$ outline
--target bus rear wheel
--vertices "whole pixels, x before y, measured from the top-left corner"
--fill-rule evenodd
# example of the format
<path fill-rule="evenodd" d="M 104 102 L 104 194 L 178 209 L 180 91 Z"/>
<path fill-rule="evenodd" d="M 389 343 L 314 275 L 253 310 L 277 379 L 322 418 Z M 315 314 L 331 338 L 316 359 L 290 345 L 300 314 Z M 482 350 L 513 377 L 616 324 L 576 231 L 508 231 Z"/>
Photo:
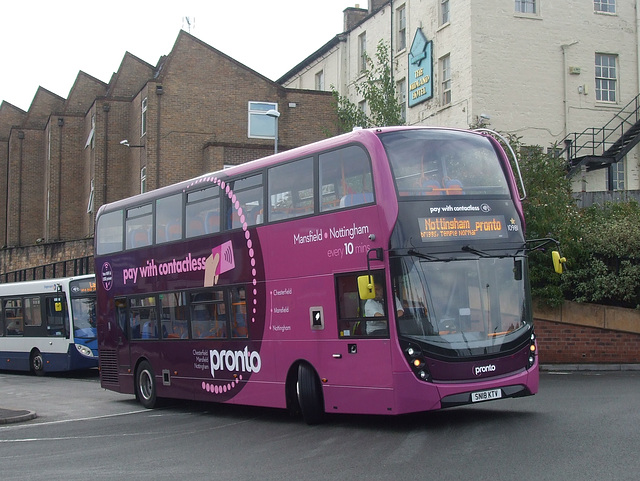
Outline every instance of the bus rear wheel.
<path fill-rule="evenodd" d="M 42 354 L 39 350 L 35 349 L 31 354 L 30 359 L 30 368 L 31 372 L 38 376 L 44 375 L 44 362 Z"/>
<path fill-rule="evenodd" d="M 136 398 L 145 408 L 150 409 L 154 408 L 157 402 L 155 377 L 151 365 L 146 361 L 142 361 L 136 371 Z"/>
<path fill-rule="evenodd" d="M 324 412 L 324 405 L 321 387 L 318 377 L 313 369 L 307 364 L 303 363 L 298 366 L 298 373 L 296 385 L 296 390 L 297 398 L 304 421 L 310 425 L 318 424 L 322 421 Z"/>

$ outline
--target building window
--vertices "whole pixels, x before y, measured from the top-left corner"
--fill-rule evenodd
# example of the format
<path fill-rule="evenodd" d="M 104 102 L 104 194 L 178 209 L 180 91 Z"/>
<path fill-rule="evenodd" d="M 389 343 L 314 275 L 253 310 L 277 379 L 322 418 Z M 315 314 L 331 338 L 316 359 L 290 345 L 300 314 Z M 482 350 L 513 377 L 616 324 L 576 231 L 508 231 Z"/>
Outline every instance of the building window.
<path fill-rule="evenodd" d="M 88 203 L 87 208 L 87 213 L 92 213 L 94 208 L 94 179 L 91 179 L 90 186 L 90 191 Z"/>
<path fill-rule="evenodd" d="M 363 101 L 358 102 L 358 108 L 360 111 L 361 112 L 366 115 L 366 108 L 367 108 L 366 104 L 366 100 L 361 100 Z"/>
<path fill-rule="evenodd" d="M 146 97 L 142 100 L 141 107 L 141 136 L 142 138 L 145 134 L 146 136 L 147 128 L 147 104 L 148 100 Z"/>
<path fill-rule="evenodd" d="M 276 118 L 268 116 L 267 112 L 271 110 L 278 110 L 278 106 L 277 103 L 265 102 L 260 102 L 250 101 L 248 104 L 248 138 L 275 139 Z"/>
<path fill-rule="evenodd" d="M 324 71 L 322 70 L 318 72 L 317 72 L 315 76 L 315 89 L 321 91 L 325 90 L 324 89 Z"/>
<path fill-rule="evenodd" d="M 366 32 L 359 35 L 358 40 L 358 48 L 359 70 L 361 72 L 367 71 L 367 65 L 366 42 Z"/>
<path fill-rule="evenodd" d="M 401 111 L 400 113 L 403 120 L 406 121 L 406 94 L 407 92 L 406 79 L 403 79 L 397 82 L 397 90 L 398 100 L 400 105 Z"/>
<path fill-rule="evenodd" d="M 447 56 L 442 57 L 440 61 L 441 82 L 442 96 L 442 105 L 446 105 L 450 104 L 452 100 L 451 89 L 451 74 L 450 55 L 445 55 Z"/>
<path fill-rule="evenodd" d="M 440 3 L 440 25 L 443 25 L 450 22 L 450 9 L 449 0 L 441 0 Z"/>
<path fill-rule="evenodd" d="M 622 160 L 616 163 L 612 164 L 609 171 L 611 176 L 611 185 L 612 189 L 620 191 L 625 189 L 624 160 Z"/>
<path fill-rule="evenodd" d="M 397 9 L 397 16 L 396 14 L 397 22 L 397 51 L 405 50 L 406 46 L 406 6 L 404 5 Z"/>
<path fill-rule="evenodd" d="M 146 182 L 147 184 L 146 166 L 143 166 L 140 171 L 140 191 L 141 193 L 145 193 L 147 191 L 147 187 Z"/>
<path fill-rule="evenodd" d="M 594 0 L 594 11 L 600 13 L 607 13 L 616 14 L 616 7 L 615 0 Z"/>
<path fill-rule="evenodd" d="M 515 12 L 517 13 L 538 14 L 537 7 L 537 0 L 515 0 Z"/>
<path fill-rule="evenodd" d="M 84 148 L 86 149 L 90 145 L 93 150 L 95 146 L 95 126 L 96 122 L 95 118 L 95 114 L 92 114 L 91 119 L 91 129 L 89 135 L 87 139 Z"/>
<path fill-rule="evenodd" d="M 617 84 L 616 69 L 616 56 L 607 54 L 596 54 L 595 63 L 596 100 L 604 102 L 616 102 L 616 88 Z"/>

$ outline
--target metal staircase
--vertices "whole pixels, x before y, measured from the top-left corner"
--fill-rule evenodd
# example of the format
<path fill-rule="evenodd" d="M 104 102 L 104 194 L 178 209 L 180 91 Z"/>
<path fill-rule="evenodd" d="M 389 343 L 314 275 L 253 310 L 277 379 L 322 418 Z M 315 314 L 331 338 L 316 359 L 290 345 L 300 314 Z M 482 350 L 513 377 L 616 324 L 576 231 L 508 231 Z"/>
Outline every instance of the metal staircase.
<path fill-rule="evenodd" d="M 565 156 L 568 160 L 569 178 L 586 167 L 586 172 L 606 168 L 622 160 L 627 153 L 640 142 L 640 95 L 638 95 L 618 112 L 611 121 L 601 128 L 589 128 L 580 133 L 573 133 L 564 138 L 565 148 L 560 155 Z"/>

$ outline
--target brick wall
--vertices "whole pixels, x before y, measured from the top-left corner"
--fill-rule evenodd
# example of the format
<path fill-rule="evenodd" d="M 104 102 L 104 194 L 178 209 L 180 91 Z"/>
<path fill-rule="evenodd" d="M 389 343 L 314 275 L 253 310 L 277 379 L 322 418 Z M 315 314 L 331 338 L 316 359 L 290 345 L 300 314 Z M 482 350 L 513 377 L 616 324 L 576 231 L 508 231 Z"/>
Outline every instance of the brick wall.
<path fill-rule="evenodd" d="M 626 364 L 631 363 L 640 363 L 640 312 L 634 309 L 628 309 L 610 306 L 565 301 L 561 307 L 551 308 L 540 305 L 534 307 L 534 323 L 538 342 L 539 354 L 541 363 L 569 363 L 573 364 L 606 363 Z"/>
<path fill-rule="evenodd" d="M 571 364 L 610 363 L 622 364 L 629 363 L 640 363 L 640 334 L 636 334 L 584 326 L 579 326 L 537 319 L 535 323 L 535 329 L 538 341 L 539 355 L 540 362 L 544 364 L 567 363 Z"/>

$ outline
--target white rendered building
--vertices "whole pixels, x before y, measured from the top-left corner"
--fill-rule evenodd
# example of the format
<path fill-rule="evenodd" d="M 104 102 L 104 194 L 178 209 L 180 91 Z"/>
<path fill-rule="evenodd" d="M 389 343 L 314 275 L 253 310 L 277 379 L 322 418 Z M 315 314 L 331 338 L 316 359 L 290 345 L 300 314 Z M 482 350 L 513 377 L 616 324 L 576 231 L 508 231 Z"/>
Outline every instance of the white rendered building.
<path fill-rule="evenodd" d="M 463 128 L 482 125 L 500 132 L 517 134 L 524 145 L 563 150 L 570 144 L 569 151 L 562 154 L 572 161 L 575 191 L 640 190 L 639 161 L 635 124 L 639 129 L 640 55 L 640 0 L 369 0 L 369 9 L 351 8 L 344 9 L 344 30 L 278 80 L 286 88 L 331 90 L 332 86 L 355 103 L 361 102 L 352 86 L 362 78 L 362 51 L 373 59 L 380 39 L 390 45 L 392 70 L 400 101 L 404 104 L 406 123 L 410 125 L 437 125 Z"/>

